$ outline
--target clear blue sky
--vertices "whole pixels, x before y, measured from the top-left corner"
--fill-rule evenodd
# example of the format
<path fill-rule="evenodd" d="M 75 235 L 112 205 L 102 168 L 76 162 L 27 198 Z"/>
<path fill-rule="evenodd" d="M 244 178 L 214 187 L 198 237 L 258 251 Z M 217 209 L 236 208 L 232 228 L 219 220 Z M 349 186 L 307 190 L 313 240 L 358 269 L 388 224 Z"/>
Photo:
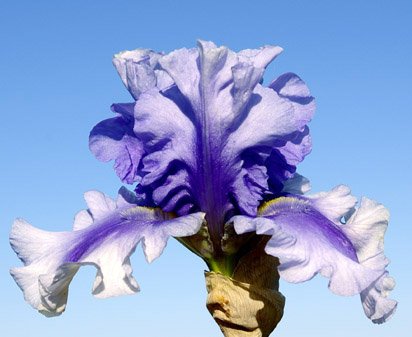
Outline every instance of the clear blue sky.
<path fill-rule="evenodd" d="M 174 242 L 170 242 L 164 254 L 148 266 L 139 247 L 134 257 L 134 273 L 142 289 L 138 295 L 106 300 L 95 300 L 90 293 L 95 270 L 91 268 L 83 268 L 72 283 L 67 311 L 61 317 L 49 319 L 43 317 L 25 303 L 21 293 L 7 272 L 9 268 L 20 263 L 8 245 L 8 233 L 13 219 L 19 215 L 36 226 L 51 230 L 70 229 L 74 214 L 84 207 L 83 192 L 96 188 L 114 197 L 120 184 L 109 164 L 100 163 L 88 151 L 88 133 L 95 123 L 111 116 L 109 108 L 112 102 L 128 102 L 130 98 L 111 64 L 111 55 L 122 50 L 143 47 L 166 51 L 195 44 L 197 38 L 208 39 L 236 50 L 268 44 L 278 44 L 286 50 L 266 72 L 268 80 L 286 71 L 296 72 L 307 82 L 317 100 L 318 109 L 311 126 L 314 143 L 313 152 L 300 167 L 300 172 L 312 180 L 313 191 L 327 190 L 340 183 L 348 184 L 357 196 L 365 195 L 384 203 L 391 211 L 391 221 L 386 238 L 386 254 L 392 261 L 389 270 L 398 282 L 392 296 L 400 301 L 397 314 L 383 326 L 374 325 L 364 316 L 358 297 L 342 298 L 331 294 L 326 287 L 326 280 L 319 277 L 301 285 L 280 284 L 287 299 L 285 316 L 274 335 L 283 337 L 312 336 L 344 337 L 348 336 L 403 337 L 411 330 L 411 293 L 409 286 L 412 275 L 410 252 L 412 233 L 410 221 L 412 183 L 410 171 L 412 164 L 411 118 L 412 38 L 412 2 L 408 0 L 332 1 L 283 1 L 271 0 L 239 1 L 102 1 L 79 0 L 65 1 L 35 1 L 3 0 L 0 5 L 0 151 L 1 155 L 0 250 L 0 274 L 1 296 L 0 335 L 9 337 L 94 336 L 107 337 L 127 335 L 147 337 L 217 337 L 221 334 L 205 307 L 204 265 L 199 259 Z"/>

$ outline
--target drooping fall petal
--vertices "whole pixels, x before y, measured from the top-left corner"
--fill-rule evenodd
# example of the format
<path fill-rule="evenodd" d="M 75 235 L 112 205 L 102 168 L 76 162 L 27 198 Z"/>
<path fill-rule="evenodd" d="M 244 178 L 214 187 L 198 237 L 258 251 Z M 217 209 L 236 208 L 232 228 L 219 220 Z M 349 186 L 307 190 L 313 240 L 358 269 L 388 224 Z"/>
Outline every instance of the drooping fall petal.
<path fill-rule="evenodd" d="M 130 256 L 140 241 L 147 260 L 151 262 L 161 254 L 170 236 L 178 237 L 191 235 L 197 232 L 203 221 L 204 213 L 196 213 L 178 218 L 174 218 L 158 209 L 149 209 L 129 202 L 125 191 L 121 190 L 118 199 L 114 201 L 100 192 L 92 191 L 85 194 L 88 210 L 79 212 L 75 219 L 74 230 L 70 232 L 49 232 L 38 229 L 21 219 L 16 220 L 11 231 L 10 240 L 12 247 L 26 266 L 11 269 L 11 274 L 23 291 L 26 301 L 46 316 L 59 315 L 65 310 L 69 285 L 80 266 L 90 264 L 98 268 L 92 294 L 100 298 L 135 293 L 140 289 L 132 274 L 132 268 L 130 264 Z"/>

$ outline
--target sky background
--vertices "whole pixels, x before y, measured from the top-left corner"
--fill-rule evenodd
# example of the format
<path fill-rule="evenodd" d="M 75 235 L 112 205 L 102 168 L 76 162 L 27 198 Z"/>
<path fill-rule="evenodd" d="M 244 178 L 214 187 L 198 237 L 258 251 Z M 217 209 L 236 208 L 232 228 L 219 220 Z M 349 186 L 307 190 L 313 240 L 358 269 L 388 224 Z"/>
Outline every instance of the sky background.
<path fill-rule="evenodd" d="M 391 296 L 399 300 L 398 313 L 382 326 L 373 325 L 364 315 L 358 296 L 347 298 L 337 296 L 328 291 L 326 278 L 319 277 L 299 285 L 281 283 L 281 291 L 287 298 L 284 318 L 273 335 L 281 337 L 341 337 L 346 336 L 405 337 L 411 329 L 412 298 L 410 288 L 412 274 L 410 252 L 412 231 L 410 221 L 412 182 L 410 171 L 412 167 L 411 115 L 412 41 L 412 1 L 326 1 L 266 0 L 244 1 L 96 1 L 36 1 L 2 0 L 0 4 L 0 152 L 1 156 L 0 233 L 0 335 L 9 337 L 42 336 L 70 336 L 203 337 L 222 336 L 205 307 L 206 293 L 203 274 L 205 266 L 201 260 L 172 240 L 161 257 L 148 266 L 139 247 L 133 258 L 134 274 L 142 289 L 138 295 L 102 300 L 93 298 L 91 291 L 95 270 L 91 267 L 82 268 L 72 283 L 66 312 L 61 317 L 47 319 L 26 304 L 20 291 L 8 273 L 9 268 L 21 264 L 8 245 L 8 234 L 14 218 L 20 216 L 36 226 L 50 230 L 70 230 L 75 212 L 85 207 L 82 195 L 86 190 L 97 189 L 114 197 L 121 185 L 109 164 L 98 162 L 88 150 L 88 133 L 96 123 L 111 116 L 110 103 L 132 101 L 111 64 L 111 55 L 122 50 L 143 47 L 166 52 L 183 47 L 193 47 L 198 37 L 237 50 L 269 44 L 281 45 L 285 51 L 266 71 L 266 81 L 292 70 L 305 80 L 317 100 L 317 112 L 310 126 L 314 145 L 312 152 L 299 167 L 299 172 L 311 179 L 314 192 L 330 189 L 341 182 L 349 185 L 356 196 L 366 196 L 384 203 L 391 211 L 391 222 L 386 235 L 385 252 L 392 261 L 388 269 L 398 282 Z"/>

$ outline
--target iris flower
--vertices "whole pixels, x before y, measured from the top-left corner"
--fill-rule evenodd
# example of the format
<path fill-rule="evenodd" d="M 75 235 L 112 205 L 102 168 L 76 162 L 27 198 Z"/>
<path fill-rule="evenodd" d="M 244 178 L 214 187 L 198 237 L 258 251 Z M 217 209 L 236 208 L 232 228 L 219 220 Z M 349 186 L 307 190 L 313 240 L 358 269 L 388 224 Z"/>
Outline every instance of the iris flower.
<path fill-rule="evenodd" d="M 278 276 L 291 283 L 304 282 L 319 274 L 329 279 L 329 289 L 336 294 L 346 296 L 359 294 L 366 316 L 376 323 L 383 323 L 395 312 L 396 302 L 386 296 L 395 284 L 386 270 L 388 263 L 383 251 L 383 239 L 390 215 L 383 205 L 364 197 L 359 203 L 346 186 L 340 185 L 327 192 L 309 194 L 309 181 L 296 172 L 296 167 L 312 149 L 308 126 L 315 110 L 315 102 L 304 82 L 294 73 L 283 74 L 267 86 L 263 85 L 264 70 L 282 51 L 281 47 L 271 46 L 234 52 L 209 42 L 199 41 L 196 48 L 176 50 L 168 54 L 142 49 L 121 52 L 112 59 L 121 79 L 133 98 L 133 102 L 113 104 L 111 108 L 115 116 L 98 123 L 90 133 L 90 150 L 102 162 L 114 161 L 114 168 L 121 181 L 133 186 L 132 190 L 121 187 L 115 200 L 98 191 L 85 192 L 87 208 L 76 215 L 72 232 L 49 232 L 38 229 L 21 219 L 15 220 L 10 237 L 11 246 L 25 265 L 11 269 L 11 274 L 22 290 L 28 303 L 46 316 L 57 316 L 65 310 L 70 282 L 82 265 L 92 265 L 98 268 L 92 293 L 99 298 L 135 293 L 140 289 L 132 274 L 130 257 L 140 242 L 148 263 L 160 256 L 169 238 L 173 237 L 205 261 L 209 269 L 206 273 L 208 295 L 207 306 L 225 335 L 242 336 L 255 331 L 266 337 L 282 317 L 284 298 L 278 291 Z M 269 308 L 264 323 L 258 313 L 264 307 Z"/>

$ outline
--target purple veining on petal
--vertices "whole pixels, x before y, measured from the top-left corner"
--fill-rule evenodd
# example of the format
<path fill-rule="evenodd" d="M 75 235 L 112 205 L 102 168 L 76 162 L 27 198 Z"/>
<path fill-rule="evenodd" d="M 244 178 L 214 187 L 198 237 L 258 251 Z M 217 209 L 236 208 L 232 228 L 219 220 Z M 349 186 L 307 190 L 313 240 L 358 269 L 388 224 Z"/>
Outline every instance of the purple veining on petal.
<path fill-rule="evenodd" d="M 269 237 L 264 251 L 280 260 L 279 275 L 291 282 L 304 282 L 319 273 L 330 279 L 329 288 L 339 295 L 360 294 L 365 313 L 375 323 L 385 322 L 396 310 L 397 302 L 386 297 L 396 284 L 385 269 L 389 262 L 383 252 L 383 237 L 388 221 L 389 213 L 382 205 L 365 198 L 359 207 L 355 208 L 356 200 L 346 186 L 338 186 L 331 191 L 303 197 L 308 188 L 308 181 L 296 174 L 296 166 L 310 153 L 312 145 L 308 126 L 315 109 L 315 102 L 304 82 L 294 73 L 283 74 L 266 87 L 262 84 L 264 69 L 281 51 L 280 47 L 266 46 L 257 50 L 244 50 L 237 53 L 209 42 L 199 40 L 197 48 L 176 50 L 166 55 L 146 49 L 122 52 L 116 55 L 113 62 L 124 84 L 136 102 L 113 104 L 111 108 L 117 116 L 98 123 L 90 133 L 90 149 L 98 159 L 106 162 L 114 159 L 114 169 L 122 181 L 130 184 L 137 183 L 134 193 L 122 188 L 116 201 L 97 191 L 86 192 L 85 197 L 89 207 L 76 215 L 72 232 L 53 233 L 36 229 L 20 218 L 15 221 L 10 238 L 11 246 L 26 266 L 11 269 L 11 273 L 29 303 L 46 316 L 60 315 L 66 307 L 68 285 L 81 265 L 92 264 L 98 268 L 92 294 L 103 297 L 137 292 L 139 288 L 132 275 L 130 257 L 139 241 L 149 263 L 161 254 L 170 236 L 181 237 L 194 235 L 206 222 L 211 246 L 207 254 L 199 253 L 209 262 L 230 262 L 222 243 L 225 222 L 233 223 L 236 234 L 251 232 Z M 235 260 L 240 256 L 230 256 Z"/>
<path fill-rule="evenodd" d="M 65 262 L 79 262 L 83 256 L 97 247 L 102 245 L 107 240 L 116 240 L 116 236 L 127 235 L 133 235 L 135 231 L 135 226 L 139 226 L 144 227 L 146 219 L 142 219 L 144 223 L 134 223 L 129 220 L 122 217 L 121 211 L 113 214 L 91 227 L 89 227 L 87 231 L 80 233 L 74 240 L 73 246 L 67 253 L 63 260 Z"/>
<path fill-rule="evenodd" d="M 260 210 L 260 216 L 268 217 L 276 222 L 282 223 L 283 228 L 287 227 L 291 232 L 303 234 L 308 232 L 312 236 L 324 237 L 330 244 L 333 248 L 354 261 L 358 262 L 356 251 L 352 243 L 340 228 L 317 210 L 308 202 L 302 199 L 288 197 L 286 198 L 280 198 L 280 201 L 269 203 Z"/>
<path fill-rule="evenodd" d="M 135 250 L 137 244 L 141 242 L 147 261 L 151 262 L 161 254 L 170 236 L 179 237 L 196 234 L 203 222 L 204 213 L 195 213 L 181 217 L 174 217 L 157 209 L 151 209 L 134 204 L 139 198 L 122 188 L 116 201 L 97 191 L 89 191 L 84 195 L 90 209 L 81 212 L 76 217 L 73 232 L 49 232 L 37 229 L 19 218 L 15 221 L 10 236 L 10 244 L 26 266 L 11 269 L 11 274 L 24 293 L 25 299 L 35 308 L 47 316 L 61 315 L 66 306 L 69 284 L 81 265 L 92 264 L 98 268 L 92 294 L 101 298 L 134 293 L 140 289 L 133 277 L 130 256 Z"/>
<path fill-rule="evenodd" d="M 71 263 L 80 261 L 98 247 L 115 242 L 123 237 L 127 237 L 128 240 L 136 242 L 143 236 L 154 236 L 159 235 L 159 229 L 172 219 L 167 219 L 168 215 L 159 210 L 133 205 L 128 205 L 117 209 L 106 216 L 100 219 L 90 226 L 86 230 L 74 232 L 70 245 L 72 247 L 67 249 L 67 253 L 63 259 L 63 262 Z"/>
<path fill-rule="evenodd" d="M 236 53 L 225 47 L 217 47 L 213 43 L 200 41 L 197 48 L 176 50 L 164 56 L 145 49 L 119 54 L 114 61 L 122 79 L 136 100 L 134 115 L 133 134 L 144 147 L 132 161 L 135 178 L 124 168 L 118 169 L 128 181 L 140 181 L 135 191 L 146 198 L 149 205 L 155 205 L 180 215 L 199 210 L 206 212 L 208 225 L 213 238 L 217 243 L 226 220 L 234 214 L 255 215 L 260 202 L 269 194 L 276 196 L 280 195 L 284 181 L 292 177 L 298 163 L 311 151 L 307 125 L 313 114 L 314 108 L 313 99 L 304 83 L 294 74 L 283 74 L 268 87 L 261 86 L 264 69 L 281 51 L 280 47 L 266 46 L 257 50 L 246 50 Z M 162 73 L 168 85 L 159 86 L 153 78 Z M 125 115 L 119 111 L 129 124 L 129 109 Z"/>
<path fill-rule="evenodd" d="M 313 206 L 310 201 L 289 196 L 276 199 L 267 203 L 260 209 L 258 217 L 235 216 L 231 219 L 238 234 L 255 231 L 259 235 L 269 235 L 270 238 L 265 247 L 266 253 L 279 258 L 280 264 L 278 268 L 280 276 L 289 282 L 297 283 L 306 281 L 312 278 L 318 273 L 330 279 L 329 288 L 336 294 L 347 296 L 359 294 L 383 274 L 382 270 L 370 268 L 359 260 L 356 249 L 353 243 L 340 227 L 326 217 Z"/>
<path fill-rule="evenodd" d="M 253 215 L 267 190 L 269 179 L 271 185 L 277 184 L 276 193 L 282 189 L 282 181 L 292 176 L 296 165 L 309 151 L 305 142 L 304 149 L 299 147 L 309 132 L 305 125 L 313 113 L 313 98 L 303 93 L 303 82 L 299 81 L 296 97 L 306 98 L 303 108 L 286 94 L 280 97 L 275 89 L 264 89 L 259 83 L 264 72 L 257 64 L 264 66 L 279 52 L 276 48 L 268 52 L 266 61 L 253 59 L 259 52 L 247 52 L 249 58 L 240 56 L 224 47 L 217 47 L 210 43 L 200 42 L 198 49 L 181 49 L 164 56 L 159 61 L 160 66 L 170 75 L 176 85 L 160 93 L 150 92 L 141 95 L 136 104 L 135 112 L 136 122 L 134 130 L 138 138 L 143 140 L 147 154 L 143 161 L 144 176 L 142 182 L 149 194 L 151 188 L 154 201 L 159 205 L 167 205 L 167 210 L 174 210 L 170 201 L 186 205 L 182 209 L 199 209 L 206 212 L 209 226 L 215 238 L 219 236 L 227 216 L 237 212 Z M 282 126 L 272 131 L 267 129 L 268 135 L 244 146 L 233 135 L 241 140 L 246 136 L 240 130 L 244 122 L 253 123 L 253 118 L 259 118 L 259 123 L 279 118 Z M 275 88 L 279 91 L 294 91 L 286 88 L 292 81 L 284 81 Z M 296 122 L 291 121 L 286 128 L 284 120 L 289 113 L 294 115 Z M 251 154 L 256 146 L 266 148 L 262 158 L 260 153 Z M 183 170 L 187 173 L 169 174 L 171 167 Z M 162 198 L 167 198 L 168 202 L 164 202 Z M 254 157 L 258 162 L 249 159 Z"/>

